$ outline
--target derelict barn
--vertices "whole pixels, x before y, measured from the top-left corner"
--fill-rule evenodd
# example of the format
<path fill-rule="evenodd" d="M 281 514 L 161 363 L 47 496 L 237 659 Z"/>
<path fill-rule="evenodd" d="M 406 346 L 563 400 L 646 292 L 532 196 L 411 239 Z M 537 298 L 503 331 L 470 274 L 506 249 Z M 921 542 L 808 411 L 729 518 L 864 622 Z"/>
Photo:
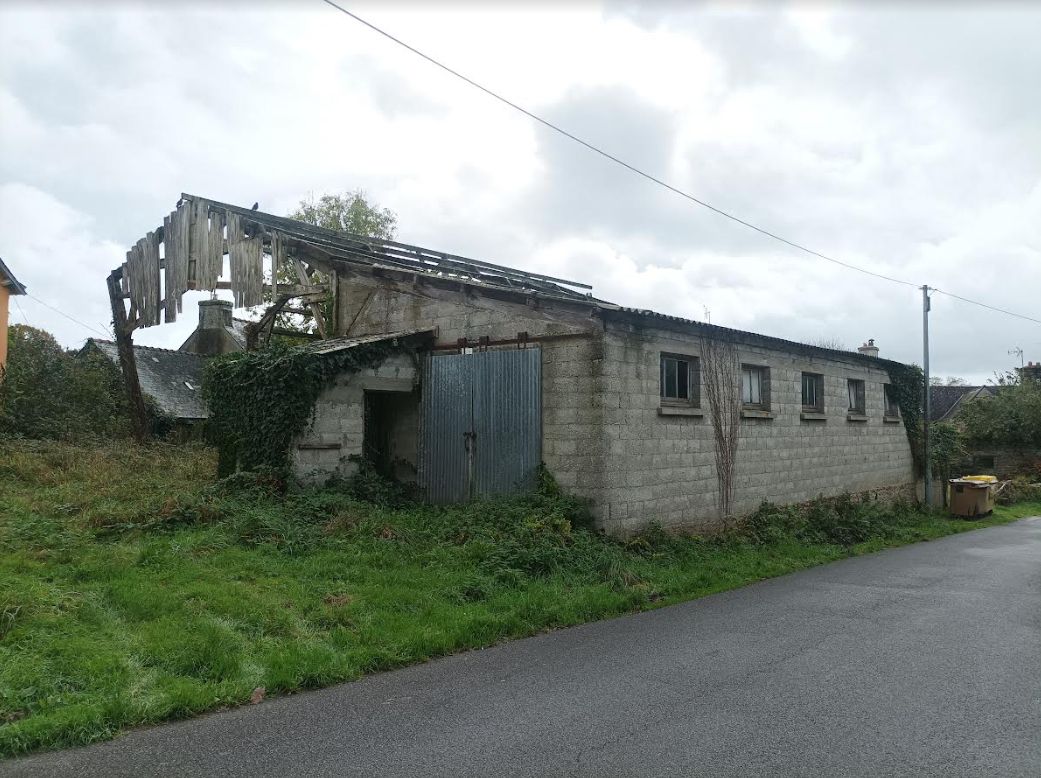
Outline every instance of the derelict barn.
<path fill-rule="evenodd" d="M 310 311 L 322 339 L 308 348 L 338 350 L 380 341 L 400 345 L 400 352 L 374 368 L 341 376 L 319 397 L 313 425 L 296 442 L 291 458 L 300 477 L 318 480 L 351 471 L 354 456 L 368 456 L 403 480 L 415 480 L 430 500 L 453 501 L 530 488 L 542 462 L 565 489 L 591 498 L 602 528 L 623 533 L 654 520 L 672 526 L 696 526 L 754 509 L 763 499 L 784 503 L 847 492 L 912 493 L 914 481 L 910 448 L 890 383 L 889 368 L 900 365 L 878 358 L 874 347 L 858 353 L 830 350 L 625 307 L 594 298 L 584 285 L 401 244 L 334 232 L 273 215 L 186 195 L 164 226 L 141 241 L 109 279 L 123 359 L 132 329 L 173 320 L 185 289 L 232 289 L 238 306 L 258 305 L 266 288 L 273 302 L 250 330 L 251 346 L 270 337 L 279 310 Z M 285 287 L 266 282 L 284 262 L 293 268 L 300 283 Z M 223 281 L 223 253 L 229 254 L 230 281 Z M 326 321 L 319 302 L 331 299 L 332 316 Z"/>

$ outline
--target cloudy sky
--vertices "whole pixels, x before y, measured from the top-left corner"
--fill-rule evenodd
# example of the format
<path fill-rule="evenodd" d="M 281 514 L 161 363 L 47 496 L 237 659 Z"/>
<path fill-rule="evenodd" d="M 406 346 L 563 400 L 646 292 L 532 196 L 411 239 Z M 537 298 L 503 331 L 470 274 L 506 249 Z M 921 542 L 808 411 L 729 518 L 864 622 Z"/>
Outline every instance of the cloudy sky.
<path fill-rule="evenodd" d="M 0 5 L 0 254 L 32 294 L 12 310 L 12 320 L 46 328 L 69 347 L 110 326 L 104 278 L 140 236 L 159 225 L 183 191 L 284 214 L 307 194 L 359 189 L 398 214 L 400 240 L 591 283 L 600 298 L 796 340 L 836 340 L 852 347 L 873 336 L 887 358 L 921 362 L 921 292 L 828 264 L 765 238 L 617 168 L 425 63 L 317 0 L 210 4 L 11 3 Z M 1041 318 L 1041 6 L 1030 4 L 768 4 L 608 3 L 503 6 L 351 3 L 348 7 L 403 39 L 619 157 L 743 218 L 843 261 Z M 1041 360 L 1041 327 L 937 295 L 932 320 L 933 372 L 980 380 L 1019 361 L 1008 350 L 1021 346 L 1029 359 Z M 176 347 L 193 327 L 193 301 L 180 322 L 137 332 L 136 343 Z"/>

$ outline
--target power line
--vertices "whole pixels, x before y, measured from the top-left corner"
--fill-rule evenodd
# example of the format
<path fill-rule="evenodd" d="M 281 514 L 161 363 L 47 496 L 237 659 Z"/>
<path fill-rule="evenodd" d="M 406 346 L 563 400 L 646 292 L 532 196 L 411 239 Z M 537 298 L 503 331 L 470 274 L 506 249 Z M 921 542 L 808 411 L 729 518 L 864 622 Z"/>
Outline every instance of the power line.
<path fill-rule="evenodd" d="M 834 258 L 804 246 L 740 218 L 668 183 L 634 166 L 573 134 L 502 96 L 390 34 L 330 0 L 321 0 L 327 4 L 441 69 L 473 86 L 488 95 L 588 149 L 636 174 L 728 219 L 787 245 L 827 261 L 865 274 L 908 286 L 918 288 L 916 284 L 862 268 Z"/>
<path fill-rule="evenodd" d="M 106 339 L 110 337 L 109 333 L 105 333 L 93 326 L 78 320 L 62 311 L 32 295 L 26 295 L 31 299 L 71 321 L 100 335 Z"/>
<path fill-rule="evenodd" d="M 711 204 L 617 157 L 506 98 L 391 34 L 331 0 L 321 0 L 326 4 L 435 66 L 537 122 L 635 174 L 721 216 L 770 238 L 813 256 L 860 273 L 910 287 L 919 288 L 918 284 L 866 269 L 824 254 L 758 226 Z M 1041 320 L 1036 319 L 940 290 L 933 290 L 967 303 L 1040 324 Z"/>
<path fill-rule="evenodd" d="M 1035 323 L 1041 324 L 1041 319 L 1038 319 L 984 303 L 969 299 L 946 291 L 931 287 L 931 291 L 944 295 L 963 302 L 985 308 L 994 311 Z"/>
<path fill-rule="evenodd" d="M 14 300 L 15 304 L 18 309 L 21 316 L 23 320 L 27 326 L 31 326 L 30 322 L 19 302 L 17 296 L 13 296 L 12 299 Z"/>

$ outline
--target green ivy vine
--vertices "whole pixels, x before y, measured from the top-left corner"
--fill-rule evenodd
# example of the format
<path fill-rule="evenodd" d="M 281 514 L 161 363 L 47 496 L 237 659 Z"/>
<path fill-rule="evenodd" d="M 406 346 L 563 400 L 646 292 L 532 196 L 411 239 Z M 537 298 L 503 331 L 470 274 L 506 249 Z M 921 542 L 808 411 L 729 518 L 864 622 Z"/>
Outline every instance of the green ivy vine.
<path fill-rule="evenodd" d="M 912 452 L 916 472 L 922 472 L 922 402 L 924 383 L 924 373 L 920 367 L 912 364 L 888 363 L 886 367 L 890 379 L 891 391 L 900 409 L 901 416 Z"/>
<path fill-rule="evenodd" d="M 284 471 L 287 467 L 290 446 L 294 438 L 306 429 L 313 417 L 316 402 L 321 392 L 338 374 L 355 372 L 376 366 L 390 355 L 403 351 L 402 346 L 381 342 L 361 345 L 331 354 L 318 355 L 304 347 L 275 344 L 262 350 L 238 352 L 213 358 L 205 367 L 203 385 L 203 395 L 208 407 L 207 438 L 218 447 L 218 468 L 221 478 L 239 470 L 250 470 L 263 467 Z"/>

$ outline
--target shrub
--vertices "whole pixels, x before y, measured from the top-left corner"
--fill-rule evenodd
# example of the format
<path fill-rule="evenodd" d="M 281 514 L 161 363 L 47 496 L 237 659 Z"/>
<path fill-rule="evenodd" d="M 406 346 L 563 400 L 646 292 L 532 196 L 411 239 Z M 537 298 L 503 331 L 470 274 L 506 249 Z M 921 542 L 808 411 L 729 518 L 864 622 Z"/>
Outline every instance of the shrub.
<path fill-rule="evenodd" d="M 833 498 L 818 498 L 804 505 L 780 506 L 765 502 L 735 530 L 737 535 L 758 544 L 764 544 L 787 541 L 834 544 L 848 547 L 872 538 L 890 536 L 894 530 L 924 516 L 918 509 L 899 502 L 888 504 L 866 497 L 858 498 L 846 494 Z"/>
<path fill-rule="evenodd" d="M 996 500 L 999 504 L 1006 505 L 1023 502 L 1041 501 L 1041 482 L 1029 476 L 1017 475 L 1012 478 L 1001 490 L 998 494 Z"/>
<path fill-rule="evenodd" d="M 26 438 L 75 440 L 127 436 L 129 429 L 125 399 L 118 371 L 102 354 L 86 352 L 81 354 L 64 350 L 48 332 L 24 325 L 13 325 L 8 328 L 9 340 L 8 361 L 0 377 L 0 434 Z"/>

